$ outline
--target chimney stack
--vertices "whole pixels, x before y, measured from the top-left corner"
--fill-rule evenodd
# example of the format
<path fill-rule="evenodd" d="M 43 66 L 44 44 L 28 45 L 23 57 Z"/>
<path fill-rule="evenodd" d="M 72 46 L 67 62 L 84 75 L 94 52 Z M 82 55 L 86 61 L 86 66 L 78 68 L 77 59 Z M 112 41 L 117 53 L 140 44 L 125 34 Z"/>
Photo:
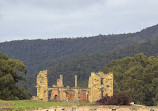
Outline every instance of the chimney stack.
<path fill-rule="evenodd" d="M 75 88 L 77 88 L 77 75 L 75 75 Z"/>
<path fill-rule="evenodd" d="M 63 87 L 63 75 L 60 75 L 61 87 Z"/>

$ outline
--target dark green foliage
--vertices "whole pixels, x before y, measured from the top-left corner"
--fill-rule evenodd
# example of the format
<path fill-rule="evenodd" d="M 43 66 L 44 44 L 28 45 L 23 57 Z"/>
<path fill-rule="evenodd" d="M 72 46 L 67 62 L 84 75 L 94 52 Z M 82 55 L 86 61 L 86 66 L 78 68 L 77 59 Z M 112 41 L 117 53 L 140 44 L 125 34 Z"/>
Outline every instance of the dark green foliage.
<path fill-rule="evenodd" d="M 131 99 L 128 94 L 120 93 L 121 94 L 116 94 L 112 96 L 111 97 L 106 95 L 106 96 L 96 102 L 96 104 L 105 105 L 130 105 L 131 101 Z"/>
<path fill-rule="evenodd" d="M 73 59 L 71 58 L 76 58 L 86 56 L 86 55 L 100 53 L 109 51 L 122 47 L 130 45 L 137 43 L 143 43 L 149 40 L 154 39 L 158 37 L 158 25 L 151 27 L 136 33 L 109 35 L 100 35 L 92 37 L 78 38 L 73 39 L 69 38 L 55 39 L 43 40 L 37 39 L 39 40 L 25 40 L 19 41 L 5 42 L 0 44 L 0 51 L 4 54 L 12 58 L 21 60 L 26 66 L 28 70 L 28 73 L 32 74 L 33 73 L 53 66 L 57 63 L 61 63 Z"/>
<path fill-rule="evenodd" d="M 141 54 L 138 54 L 133 57 L 126 57 L 122 59 L 118 60 L 114 60 L 107 65 L 104 69 L 104 72 L 113 72 L 114 74 L 114 93 L 119 93 L 121 92 L 129 94 L 133 99 L 134 101 L 135 102 L 139 104 L 152 105 L 157 105 L 158 103 L 158 62 L 158 58 L 152 56 L 148 57 L 147 58 L 144 54 L 140 53 Z"/>
<path fill-rule="evenodd" d="M 31 97 L 30 93 L 28 96 L 24 91 L 27 91 L 25 90 L 21 88 L 20 88 L 16 85 L 19 81 L 23 81 L 26 80 L 22 77 L 22 73 L 26 73 L 26 69 L 23 63 L 17 60 L 11 59 L 1 53 L 0 54 L 0 99 L 6 100 L 21 99 L 27 99 L 30 95 Z"/>

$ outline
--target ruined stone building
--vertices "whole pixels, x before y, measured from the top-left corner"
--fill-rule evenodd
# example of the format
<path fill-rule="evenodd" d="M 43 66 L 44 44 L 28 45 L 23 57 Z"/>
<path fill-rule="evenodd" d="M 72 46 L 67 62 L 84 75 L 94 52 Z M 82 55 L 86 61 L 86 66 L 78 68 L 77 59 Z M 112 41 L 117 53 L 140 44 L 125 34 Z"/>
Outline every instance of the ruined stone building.
<path fill-rule="evenodd" d="M 113 95 L 113 73 L 105 74 L 102 72 L 100 72 L 96 73 L 92 72 L 90 77 L 89 78 L 88 88 L 79 88 L 77 85 L 77 75 L 75 75 L 75 87 L 70 87 L 68 86 L 64 87 L 63 81 L 63 77 L 61 74 L 60 77 L 57 81 L 57 83 L 56 85 L 52 85 L 52 87 L 48 87 L 47 75 L 47 71 L 46 70 L 44 71 L 40 71 L 40 72 L 37 77 L 37 95 L 36 100 L 48 101 L 48 92 L 51 91 L 51 95 L 49 100 L 54 101 L 75 101 L 73 102 L 85 101 L 94 102 L 102 98 L 106 95 L 111 96 Z"/>

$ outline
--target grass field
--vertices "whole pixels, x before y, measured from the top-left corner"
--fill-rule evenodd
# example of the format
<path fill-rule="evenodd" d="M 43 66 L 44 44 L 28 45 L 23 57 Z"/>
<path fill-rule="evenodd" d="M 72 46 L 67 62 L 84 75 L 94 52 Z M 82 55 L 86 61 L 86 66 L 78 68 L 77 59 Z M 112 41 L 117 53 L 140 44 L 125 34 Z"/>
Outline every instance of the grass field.
<path fill-rule="evenodd" d="M 4 101 L 0 100 L 0 108 L 17 108 L 28 109 L 43 108 L 54 106 L 60 106 L 71 105 L 69 106 L 74 105 L 90 105 L 90 103 L 82 102 L 84 103 L 73 103 L 59 102 L 49 102 L 35 101 L 28 101 L 20 100 L 8 101 Z"/>

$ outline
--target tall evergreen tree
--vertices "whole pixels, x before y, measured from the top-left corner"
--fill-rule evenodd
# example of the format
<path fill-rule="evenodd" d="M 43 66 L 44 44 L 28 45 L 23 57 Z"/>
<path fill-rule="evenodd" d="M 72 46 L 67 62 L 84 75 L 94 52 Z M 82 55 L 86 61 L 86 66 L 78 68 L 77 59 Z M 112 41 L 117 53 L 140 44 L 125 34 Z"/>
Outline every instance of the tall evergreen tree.
<path fill-rule="evenodd" d="M 1 53 L 0 54 L 0 99 L 6 100 L 21 99 L 27 99 L 30 95 L 29 93 L 29 95 L 25 93 L 25 88 L 21 88 L 17 86 L 17 83 L 20 81 L 25 81 L 25 80 L 22 76 L 23 73 L 26 73 L 26 69 L 24 64 L 20 61 L 12 59 L 9 58 Z"/>

